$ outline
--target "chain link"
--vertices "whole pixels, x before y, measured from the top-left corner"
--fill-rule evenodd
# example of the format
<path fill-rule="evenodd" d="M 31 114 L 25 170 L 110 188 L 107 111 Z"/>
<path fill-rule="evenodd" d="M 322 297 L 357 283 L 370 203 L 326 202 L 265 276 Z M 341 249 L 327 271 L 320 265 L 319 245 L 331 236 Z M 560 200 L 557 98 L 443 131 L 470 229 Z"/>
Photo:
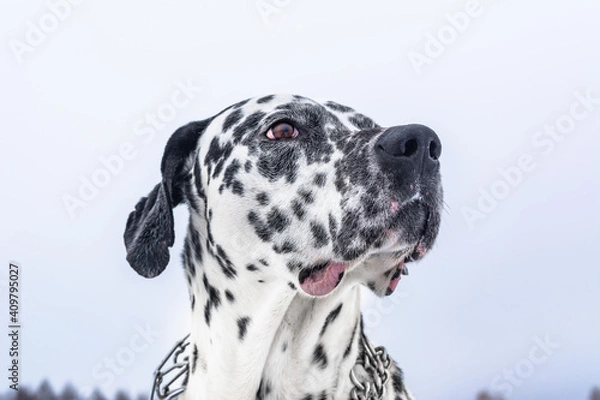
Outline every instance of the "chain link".
<path fill-rule="evenodd" d="M 385 393 L 386 385 L 390 378 L 390 373 L 389 368 L 391 364 L 391 360 L 384 347 L 381 346 L 373 348 L 362 332 L 361 339 L 364 349 L 362 356 L 350 372 L 350 378 L 355 387 L 352 390 L 351 395 L 353 400 L 381 400 Z M 356 373 L 356 367 L 360 365 L 365 371 L 372 381 L 361 382 Z"/>
<path fill-rule="evenodd" d="M 350 378 L 354 386 L 351 393 L 352 400 L 381 400 L 385 392 L 385 387 L 390 377 L 390 370 L 391 360 L 384 347 L 373 347 L 362 332 L 361 336 L 364 352 L 350 372 Z M 176 344 L 154 372 L 154 380 L 150 400 L 172 400 L 185 391 L 189 376 L 189 359 L 187 355 L 182 356 L 189 343 L 189 334 Z M 370 380 L 362 382 L 358 377 L 355 370 L 359 365 L 365 370 Z M 180 387 L 171 388 L 177 381 Z M 172 365 L 164 367 L 170 360 Z"/>
<path fill-rule="evenodd" d="M 174 399 L 184 391 L 189 377 L 189 360 L 188 356 L 182 356 L 186 348 L 190 343 L 188 340 L 190 335 L 189 334 L 177 343 L 163 361 L 159 365 L 155 371 L 153 385 L 150 400 L 170 400 Z M 173 385 L 179 380 L 179 387 L 171 390 L 171 385 Z M 172 365 L 164 369 L 166 363 L 171 360 Z"/>

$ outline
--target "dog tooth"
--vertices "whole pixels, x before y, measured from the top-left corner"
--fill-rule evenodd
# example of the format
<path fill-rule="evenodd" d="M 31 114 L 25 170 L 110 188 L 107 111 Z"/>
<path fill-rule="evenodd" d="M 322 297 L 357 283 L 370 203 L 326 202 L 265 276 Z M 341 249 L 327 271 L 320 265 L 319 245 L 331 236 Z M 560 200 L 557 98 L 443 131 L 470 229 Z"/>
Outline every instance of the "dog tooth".
<path fill-rule="evenodd" d="M 401 268 L 401 274 L 404 275 L 409 275 L 409 273 L 408 269 L 406 265 L 403 265 Z"/>

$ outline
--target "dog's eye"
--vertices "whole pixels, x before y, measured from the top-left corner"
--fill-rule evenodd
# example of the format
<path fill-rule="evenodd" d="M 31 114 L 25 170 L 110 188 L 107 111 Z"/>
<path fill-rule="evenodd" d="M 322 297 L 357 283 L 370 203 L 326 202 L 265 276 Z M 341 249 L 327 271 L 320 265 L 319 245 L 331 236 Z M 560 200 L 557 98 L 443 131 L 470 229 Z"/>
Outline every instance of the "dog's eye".
<path fill-rule="evenodd" d="M 282 139 L 288 139 L 297 137 L 299 134 L 298 130 L 292 125 L 283 121 L 272 126 L 268 131 L 266 135 L 269 139 L 273 140 Z"/>

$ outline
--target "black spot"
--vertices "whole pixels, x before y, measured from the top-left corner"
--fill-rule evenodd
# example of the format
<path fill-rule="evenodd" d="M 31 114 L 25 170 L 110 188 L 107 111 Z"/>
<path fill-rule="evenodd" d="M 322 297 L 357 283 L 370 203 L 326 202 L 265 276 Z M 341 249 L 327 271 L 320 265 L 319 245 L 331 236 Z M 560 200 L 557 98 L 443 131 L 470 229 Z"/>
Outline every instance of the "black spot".
<path fill-rule="evenodd" d="M 243 340 L 247 331 L 247 327 L 250 321 L 250 317 L 242 317 L 237 320 L 238 332 L 238 336 L 240 340 Z"/>
<path fill-rule="evenodd" d="M 318 344 L 315 349 L 313 353 L 312 363 L 317 364 L 320 369 L 324 369 L 327 367 L 328 361 L 322 344 Z"/>
<path fill-rule="evenodd" d="M 337 191 L 343 194 L 347 193 L 347 188 L 348 186 L 344 178 L 345 174 L 336 174 L 336 177 L 334 181 L 335 186 Z M 339 170 L 336 166 L 336 170 L 339 171 Z"/>
<path fill-rule="evenodd" d="M 248 173 L 250 172 L 253 166 L 253 163 L 249 160 L 248 159 L 244 165 L 244 170 Z"/>
<path fill-rule="evenodd" d="M 193 175 L 190 180 L 186 180 L 184 183 L 184 187 L 185 193 L 184 197 L 189 205 L 194 211 L 199 213 L 201 210 L 201 204 L 200 202 L 202 198 L 202 194 L 195 194 L 194 189 L 197 177 Z M 197 163 L 194 163 L 194 170 L 196 167 Z"/>
<path fill-rule="evenodd" d="M 203 255 L 200 236 L 198 230 L 190 226 L 190 229 L 188 231 L 188 235 L 191 241 L 190 245 L 194 255 L 198 263 L 201 264 L 203 263 Z M 192 276 L 195 276 L 196 273 L 194 264 L 193 266 L 192 264 L 191 269 Z M 193 260 L 191 260 L 191 261 L 193 265 Z"/>
<path fill-rule="evenodd" d="M 286 351 L 288 346 L 287 342 L 284 342 L 282 346 L 282 352 L 285 352 Z"/>
<path fill-rule="evenodd" d="M 205 321 L 208 326 L 210 326 L 211 316 L 211 304 L 208 300 L 205 304 L 204 311 L 204 315 Z"/>
<path fill-rule="evenodd" d="M 290 253 L 295 251 L 296 250 L 294 244 L 289 241 L 285 241 L 281 246 L 273 245 L 272 247 L 275 252 L 281 254 Z"/>
<path fill-rule="evenodd" d="M 264 283 L 264 280 L 260 279 L 256 282 L 260 283 Z"/>
<path fill-rule="evenodd" d="M 398 369 L 397 371 L 393 373 L 392 378 L 393 386 L 395 390 L 395 392 L 400 394 L 405 392 L 405 387 L 403 381 L 403 375 L 402 371 Z"/>
<path fill-rule="evenodd" d="M 258 99 L 257 102 L 259 104 L 261 104 L 269 102 L 274 99 L 275 96 L 273 95 L 267 95 L 269 96 L 265 96 Z"/>
<path fill-rule="evenodd" d="M 257 111 L 247 117 L 243 122 L 236 126 L 233 132 L 233 143 L 235 144 L 239 143 L 245 134 L 250 131 L 258 127 L 260 123 L 266 115 L 263 111 Z"/>
<path fill-rule="evenodd" d="M 293 290 L 296 290 L 296 285 L 295 287 L 294 283 L 290 282 L 288 282 L 288 286 Z"/>
<path fill-rule="evenodd" d="M 362 130 L 368 129 L 376 127 L 376 125 L 373 120 L 359 113 L 358 113 L 349 117 L 349 121 L 356 127 Z"/>
<path fill-rule="evenodd" d="M 237 109 L 228 115 L 225 120 L 222 127 L 222 131 L 224 132 L 231 128 L 231 127 L 239 122 L 243 116 L 243 114 L 241 110 Z"/>
<path fill-rule="evenodd" d="M 229 142 L 222 146 L 220 145 L 218 137 L 214 137 L 211 142 L 205 158 L 204 164 L 208 166 L 215 165 L 213 170 L 212 177 L 214 178 L 219 175 L 222 169 L 224 164 L 227 160 L 231 154 L 233 150 L 233 144 Z"/>
<path fill-rule="evenodd" d="M 311 221 L 310 225 L 313 236 L 314 242 L 314 247 L 319 248 L 324 246 L 329 243 L 329 238 L 327 233 L 323 225 L 315 221 Z"/>
<path fill-rule="evenodd" d="M 345 106 L 333 101 L 326 101 L 325 106 L 333 110 L 341 112 L 350 112 L 354 111 L 352 108 Z"/>
<path fill-rule="evenodd" d="M 234 180 L 232 184 L 232 193 L 237 195 L 242 196 L 244 193 L 244 188 L 243 184 L 238 180 Z"/>
<path fill-rule="evenodd" d="M 333 322 L 338 316 L 342 308 L 342 304 L 340 303 L 336 308 L 329 313 L 321 330 L 319 336 L 323 336 L 329 324 Z"/>
<path fill-rule="evenodd" d="M 286 264 L 287 268 L 292 272 L 294 272 L 302 268 L 302 263 L 295 261 L 288 261 Z"/>
<path fill-rule="evenodd" d="M 303 220 L 305 213 L 305 212 L 304 208 L 302 204 L 296 200 L 292 200 L 291 204 L 293 213 L 299 220 Z"/>
<path fill-rule="evenodd" d="M 314 202 L 314 193 L 309 190 L 304 189 L 300 189 L 299 191 L 298 189 L 298 194 L 302 199 L 305 203 L 310 204 Z"/>
<path fill-rule="evenodd" d="M 265 206 L 268 205 L 269 201 L 270 201 L 269 196 L 266 192 L 261 192 L 256 195 L 256 199 L 261 206 Z"/>
<path fill-rule="evenodd" d="M 220 291 L 209 283 L 206 274 L 203 274 L 203 279 L 202 277 L 204 288 L 208 295 L 208 298 L 205 305 L 204 312 L 205 321 L 210 327 L 211 314 L 212 308 L 216 309 L 220 306 L 221 302 Z"/>
<path fill-rule="evenodd" d="M 351 335 L 349 343 L 347 345 L 345 350 L 343 354 L 343 359 L 347 358 L 349 355 L 350 354 L 354 339 L 358 326 L 358 322 L 357 322 L 354 327 Z"/>
<path fill-rule="evenodd" d="M 235 109 L 236 109 L 240 108 L 247 103 L 250 99 L 247 99 L 240 101 L 236 103 L 229 107 Z"/>
<path fill-rule="evenodd" d="M 268 225 L 276 231 L 281 232 L 289 226 L 290 222 L 289 218 L 285 215 L 276 207 L 271 210 L 267 216 L 267 221 Z"/>
<path fill-rule="evenodd" d="M 210 227 L 210 224 L 207 224 L 207 230 L 206 247 L 209 252 L 210 252 L 210 245 L 214 245 L 214 238 L 212 234 L 212 231 Z"/>
<path fill-rule="evenodd" d="M 326 182 L 326 174 L 324 173 L 318 173 L 314 176 L 313 180 L 313 184 L 314 184 L 319 187 L 324 187 Z"/>
<path fill-rule="evenodd" d="M 329 228 L 332 239 L 335 239 L 337 236 L 337 226 L 336 221 L 334 216 L 330 213 L 328 217 L 329 217 Z"/>
<path fill-rule="evenodd" d="M 320 395 L 318 399 L 319 400 L 327 400 L 327 391 L 325 390 L 323 390 Z"/>
<path fill-rule="evenodd" d="M 182 255 L 183 264 L 185 269 L 187 273 L 186 275 L 190 278 L 190 282 L 192 276 L 196 275 L 195 265 L 191 255 L 192 250 L 191 249 L 192 245 L 190 243 L 190 238 L 186 237 L 184 244 L 184 249 Z"/>
<path fill-rule="evenodd" d="M 248 220 L 254 229 L 258 237 L 262 240 L 266 242 L 270 241 L 273 234 L 273 231 L 269 227 L 254 211 L 250 211 L 247 216 Z"/>
<path fill-rule="evenodd" d="M 263 386 L 263 380 L 261 379 L 258 390 L 257 391 L 256 396 L 256 400 L 262 400 L 264 399 Z"/>
<path fill-rule="evenodd" d="M 264 259 L 259 259 L 259 261 L 258 259 L 259 263 L 265 266 L 269 266 L 268 262 Z"/>
<path fill-rule="evenodd" d="M 306 396 L 301 399 L 303 400 L 313 400 L 313 399 L 312 395 L 309 394 L 307 395 Z"/>
<path fill-rule="evenodd" d="M 218 160 L 214 167 L 214 172 L 213 170 L 212 177 L 213 179 L 217 177 L 222 171 L 226 161 L 228 160 L 225 158 L 221 158 L 223 159 Z M 209 173 L 210 171 L 210 166 L 209 168 Z"/>
<path fill-rule="evenodd" d="M 235 301 L 235 297 L 234 296 L 229 290 L 225 290 L 225 296 L 227 300 L 231 303 L 233 303 Z"/>
<path fill-rule="evenodd" d="M 217 307 L 221 304 L 220 293 L 218 289 L 210 284 L 208 281 L 206 274 L 203 274 L 203 284 L 208 294 L 208 300 L 215 304 L 215 307 Z"/>
<path fill-rule="evenodd" d="M 192 295 L 191 298 L 191 310 L 193 311 L 195 307 L 195 299 L 196 301 L 195 295 Z"/>
<path fill-rule="evenodd" d="M 195 187 L 199 198 L 204 199 L 206 198 L 203 186 L 202 185 L 202 175 L 200 159 L 198 157 L 194 164 L 193 175 L 193 184 Z M 196 211 L 200 212 L 200 205 L 197 201 L 193 201 L 192 205 L 193 205 Z M 194 199 L 195 196 L 188 196 L 187 199 Z M 191 187 L 190 190 L 191 193 Z"/>
<path fill-rule="evenodd" d="M 230 188 L 236 180 L 236 176 L 242 167 L 238 159 L 234 159 L 228 166 L 225 170 L 223 177 L 223 184 L 226 188 Z"/>
<path fill-rule="evenodd" d="M 257 392 L 256 396 L 256 400 L 263 400 L 265 396 L 269 395 L 271 391 L 271 388 L 269 383 L 263 381 L 265 380 L 261 379 Z"/>
<path fill-rule="evenodd" d="M 367 281 L 367 286 L 371 291 L 375 292 L 376 290 L 376 285 L 374 281 L 369 281 L 368 283 Z"/>
<path fill-rule="evenodd" d="M 195 343 L 193 348 L 192 367 L 192 373 L 194 373 L 196 369 L 197 365 L 198 357 L 199 359 L 198 349 L 196 344 Z"/>
<path fill-rule="evenodd" d="M 253 271 L 257 271 L 260 269 L 258 268 L 253 264 L 248 264 L 246 267 L 247 270 L 250 271 L 255 272 Z"/>
<path fill-rule="evenodd" d="M 237 275 L 237 271 L 225 252 L 223 248 L 219 245 L 216 246 L 217 253 L 215 257 L 221 268 L 223 272 L 228 278 L 233 279 Z"/>

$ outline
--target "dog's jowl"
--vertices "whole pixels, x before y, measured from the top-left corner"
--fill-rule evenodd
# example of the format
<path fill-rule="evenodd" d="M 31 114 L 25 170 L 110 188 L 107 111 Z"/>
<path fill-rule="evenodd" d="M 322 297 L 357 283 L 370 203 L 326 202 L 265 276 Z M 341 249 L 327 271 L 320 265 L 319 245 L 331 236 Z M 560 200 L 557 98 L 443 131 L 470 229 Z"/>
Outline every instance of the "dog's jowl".
<path fill-rule="evenodd" d="M 156 277 L 168 264 L 175 234 L 172 209 L 181 203 L 187 204 L 190 215 L 182 258 L 189 289 L 193 328 L 185 351 L 188 362 L 182 399 L 350 399 L 361 394 L 370 399 L 412 399 L 397 365 L 381 355 L 383 368 L 371 368 L 365 362 L 373 347 L 363 334 L 359 296 L 361 284 L 380 296 L 393 294 L 402 275 L 407 273 L 406 264 L 420 259 L 432 247 L 438 231 L 442 198 L 440 175 L 441 140 L 430 128 L 422 125 L 380 126 L 368 117 L 333 101 L 320 103 L 300 96 L 273 95 L 241 101 L 208 119 L 183 125 L 168 141 L 160 167 L 163 179 L 136 206 L 128 219 L 124 236 L 129 264 L 143 277 Z"/>

